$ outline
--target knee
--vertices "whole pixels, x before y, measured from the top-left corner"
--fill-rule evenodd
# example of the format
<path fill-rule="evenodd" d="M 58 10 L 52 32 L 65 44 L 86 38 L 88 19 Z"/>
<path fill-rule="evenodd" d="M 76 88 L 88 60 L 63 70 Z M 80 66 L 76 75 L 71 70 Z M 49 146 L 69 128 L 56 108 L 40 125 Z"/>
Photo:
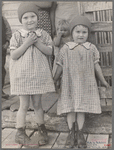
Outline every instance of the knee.
<path fill-rule="evenodd" d="M 34 95 L 32 98 L 32 102 L 34 109 L 34 110 L 38 110 L 42 108 L 41 97 L 41 95 Z"/>
<path fill-rule="evenodd" d="M 34 110 L 38 110 L 42 109 L 42 107 L 41 103 L 36 103 L 38 104 L 35 103 L 33 104 Z"/>
<path fill-rule="evenodd" d="M 41 106 L 39 105 L 33 105 L 35 111 L 36 110 L 40 110 L 41 108 Z"/>
<path fill-rule="evenodd" d="M 20 106 L 19 110 L 22 111 L 27 112 L 27 111 L 29 107 L 29 105 L 22 105 L 24 106 Z"/>

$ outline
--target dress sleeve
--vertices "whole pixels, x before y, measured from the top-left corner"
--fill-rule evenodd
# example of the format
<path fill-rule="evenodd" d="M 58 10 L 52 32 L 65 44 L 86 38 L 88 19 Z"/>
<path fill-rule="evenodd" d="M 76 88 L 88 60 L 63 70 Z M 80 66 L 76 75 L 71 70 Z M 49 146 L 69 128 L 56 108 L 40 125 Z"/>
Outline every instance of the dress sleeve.
<path fill-rule="evenodd" d="M 93 56 L 93 58 L 94 64 L 99 62 L 100 56 L 99 52 L 96 46 L 92 44 Z"/>
<path fill-rule="evenodd" d="M 19 32 L 15 31 L 17 32 L 13 33 L 12 37 L 10 41 L 10 49 L 11 51 L 17 49 L 19 46 L 19 42 L 20 36 Z"/>
<path fill-rule="evenodd" d="M 44 44 L 49 47 L 52 48 L 52 41 L 51 37 L 46 31 L 42 30 L 42 32 L 41 39 Z"/>
<path fill-rule="evenodd" d="M 65 44 L 60 50 L 59 55 L 58 53 L 57 63 L 55 63 L 61 66 L 63 66 L 64 59 L 65 57 L 65 53 L 67 46 Z"/>

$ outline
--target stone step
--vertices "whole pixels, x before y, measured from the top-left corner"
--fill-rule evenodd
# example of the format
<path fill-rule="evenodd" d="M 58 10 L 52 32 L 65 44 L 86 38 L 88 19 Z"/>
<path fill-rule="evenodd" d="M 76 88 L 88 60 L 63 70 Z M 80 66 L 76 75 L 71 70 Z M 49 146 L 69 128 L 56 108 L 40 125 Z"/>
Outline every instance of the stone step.
<path fill-rule="evenodd" d="M 3 130 L 2 131 L 2 148 L 6 149 L 9 148 L 13 148 L 14 149 L 19 148 L 19 149 L 23 146 L 21 144 L 17 144 L 15 141 L 15 139 L 16 129 L 6 128 Z M 34 131 L 32 130 L 26 130 L 26 132 L 28 136 L 32 134 L 31 133 Z"/>
<path fill-rule="evenodd" d="M 47 149 L 51 149 L 55 142 L 59 134 L 60 133 L 54 132 L 48 132 L 49 140 L 47 145 L 41 146 L 40 145 L 40 149 L 45 149 L 43 148 Z M 38 142 L 38 132 L 37 131 L 35 132 L 34 133 L 31 138 L 31 140 L 33 141 L 33 145 L 34 143 L 36 145 Z M 26 148 L 24 146 L 21 148 Z"/>
<path fill-rule="evenodd" d="M 109 136 L 109 134 L 84 134 L 85 139 L 87 143 L 87 149 L 104 149 L 111 148 L 112 146 L 112 135 Z M 38 148 L 43 149 L 66 149 L 65 146 L 66 141 L 68 134 L 68 132 L 48 132 L 49 140 L 48 144 L 44 146 L 41 146 Z M 6 128 L 3 130 L 2 131 L 2 148 L 7 149 L 11 148 L 14 149 L 25 149 L 25 147 L 20 144 L 15 143 L 15 139 L 16 129 Z M 27 134 L 31 139 L 33 143 L 33 144 L 37 144 L 38 140 L 38 131 L 28 130 L 26 128 L 26 132 Z M 73 147 L 76 149 L 78 149 L 78 146 Z"/>
<path fill-rule="evenodd" d="M 112 116 L 106 113 L 98 115 L 92 115 L 86 116 L 86 119 L 83 130 L 85 134 L 86 133 L 91 133 L 98 134 L 96 133 L 111 134 L 112 132 Z M 51 131 L 67 132 L 69 131 L 66 119 L 66 116 L 60 117 L 61 116 L 56 116 L 54 117 L 50 116 L 46 113 L 45 112 L 44 118 L 46 126 L 47 129 Z M 16 116 L 17 112 L 12 112 L 9 110 L 3 110 L 2 113 L 2 128 L 8 128 L 12 127 L 14 128 L 16 124 Z M 35 116 L 33 111 L 29 111 L 28 113 L 27 111 L 26 124 L 26 128 L 31 129 L 37 129 L 37 125 L 34 118 Z"/>

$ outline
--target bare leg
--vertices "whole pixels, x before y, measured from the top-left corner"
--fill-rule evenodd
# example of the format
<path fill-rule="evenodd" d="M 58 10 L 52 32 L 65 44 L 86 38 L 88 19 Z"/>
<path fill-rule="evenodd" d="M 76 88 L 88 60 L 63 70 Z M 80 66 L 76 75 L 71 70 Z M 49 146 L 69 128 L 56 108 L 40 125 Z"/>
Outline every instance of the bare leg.
<path fill-rule="evenodd" d="M 65 147 L 68 148 L 73 148 L 74 147 L 75 139 L 75 113 L 68 113 L 67 116 L 67 121 L 69 129 L 69 134 L 66 141 Z"/>
<path fill-rule="evenodd" d="M 24 96 L 19 96 L 20 98 L 20 105 L 19 109 L 17 113 L 17 126 L 15 127 L 20 128 L 26 127 L 25 126 L 26 116 L 30 101 L 30 96 L 28 95 L 22 95 Z"/>
<path fill-rule="evenodd" d="M 75 122 L 75 113 L 68 113 L 67 116 L 67 121 L 69 129 L 71 130 L 72 127 L 74 122 Z"/>
<path fill-rule="evenodd" d="M 37 123 L 39 125 L 44 124 L 44 113 L 42 107 L 41 99 L 41 95 L 33 95 L 31 96 L 34 109 L 35 113 L 36 124 Z"/>
<path fill-rule="evenodd" d="M 85 120 L 85 113 L 81 112 L 78 112 L 77 115 L 77 123 L 78 127 L 77 136 L 76 135 L 77 140 L 78 148 L 86 148 L 87 147 L 85 137 L 84 139 L 83 130 L 82 130 Z"/>
<path fill-rule="evenodd" d="M 77 115 L 77 120 L 78 128 L 80 131 L 83 127 L 85 120 L 85 113 L 81 112 L 78 112 Z"/>
<path fill-rule="evenodd" d="M 35 113 L 35 119 L 37 120 L 35 120 L 38 126 L 38 141 L 39 145 L 44 145 L 48 143 L 48 138 L 47 131 L 44 124 L 44 113 L 42 107 L 41 99 L 41 95 L 33 95 L 31 96 L 32 100 Z"/>
<path fill-rule="evenodd" d="M 25 127 L 26 123 L 25 125 L 27 111 L 29 106 L 30 100 L 30 96 L 28 95 L 23 95 L 25 96 L 20 96 L 20 107 L 17 114 L 17 131 L 15 137 L 15 142 L 19 144 L 21 144 L 28 148 L 38 148 L 39 145 L 38 144 L 34 145 L 30 138 L 28 137 L 25 131 Z"/>

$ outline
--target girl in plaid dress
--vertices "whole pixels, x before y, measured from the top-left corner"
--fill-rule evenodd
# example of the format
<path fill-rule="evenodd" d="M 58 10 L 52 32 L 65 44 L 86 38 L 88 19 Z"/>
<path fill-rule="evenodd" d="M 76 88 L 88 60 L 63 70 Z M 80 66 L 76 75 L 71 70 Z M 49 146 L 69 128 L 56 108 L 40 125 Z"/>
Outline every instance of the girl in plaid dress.
<path fill-rule="evenodd" d="M 45 31 L 41 29 L 37 28 L 38 12 L 36 5 L 31 3 L 21 3 L 18 9 L 18 17 L 23 26 L 23 28 L 15 32 L 12 37 L 10 43 L 11 58 L 10 63 L 10 72 L 11 94 L 14 95 L 18 95 L 20 99 L 20 107 L 17 114 L 17 132 L 15 137 L 15 141 L 20 144 L 24 144 L 24 146 L 29 147 L 38 147 L 38 145 L 42 145 L 47 144 L 48 140 L 48 137 L 46 129 L 44 123 L 44 115 L 41 102 L 41 95 L 47 92 L 54 92 L 55 90 L 54 84 L 47 57 L 48 56 L 52 54 L 52 41 L 50 35 Z M 39 137 L 38 139 L 38 143 L 37 143 L 33 145 L 31 139 L 26 135 L 25 130 L 25 122 L 27 111 L 29 106 L 30 98 L 32 99 L 34 109 L 35 113 L 35 120 L 38 126 L 38 133 Z"/>
<path fill-rule="evenodd" d="M 58 115 L 65 113 L 67 113 L 67 121 L 69 129 L 69 134 L 66 141 L 66 147 L 70 148 L 74 146 L 78 145 L 78 148 L 86 148 L 86 141 L 85 141 L 82 129 L 85 121 L 85 113 L 93 113 L 100 114 L 101 112 L 100 99 L 97 85 L 95 77 L 95 72 L 101 82 L 106 88 L 109 87 L 108 83 L 106 82 L 104 78 L 100 67 L 98 63 L 99 61 L 99 53 L 96 47 L 96 46 L 89 42 L 87 42 L 89 34 L 91 29 L 91 24 L 87 17 L 81 16 L 76 16 L 70 24 L 70 32 L 73 39 L 73 42 L 69 42 L 64 45 L 60 50 L 59 59 L 57 63 L 58 65 L 54 78 L 55 85 L 60 75 L 62 74 L 62 79 L 61 92 L 60 97 L 58 101 L 57 110 Z M 75 121 L 76 119 L 77 127 L 77 131 L 75 135 Z"/>

